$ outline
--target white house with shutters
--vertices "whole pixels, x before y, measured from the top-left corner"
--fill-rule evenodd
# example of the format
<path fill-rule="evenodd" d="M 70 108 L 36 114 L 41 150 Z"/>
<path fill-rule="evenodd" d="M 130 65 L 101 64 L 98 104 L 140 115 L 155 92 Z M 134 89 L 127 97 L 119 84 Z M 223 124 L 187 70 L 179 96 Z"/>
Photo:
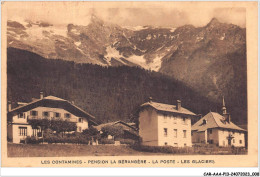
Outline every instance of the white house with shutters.
<path fill-rule="evenodd" d="M 142 144 L 149 146 L 166 146 L 183 147 L 187 146 L 188 147 L 192 146 L 191 133 L 191 119 L 197 118 L 196 114 L 181 106 L 181 101 L 177 100 L 177 105 L 172 105 L 160 103 L 155 102 L 150 98 L 149 102 L 147 102 L 141 105 L 139 113 L 139 123 L 138 121 L 139 129 L 139 135 L 142 139 Z"/>
<path fill-rule="evenodd" d="M 41 136 L 41 131 L 40 127 L 33 129 L 31 125 L 28 122 L 28 120 L 33 119 L 45 119 L 43 118 L 52 119 L 57 119 L 76 123 L 78 132 L 82 132 L 85 128 L 86 129 L 91 125 L 97 125 L 95 122 L 95 117 L 86 112 L 71 102 L 54 96 L 43 97 L 43 93 L 41 91 L 40 95 L 40 99 L 35 99 L 29 103 L 22 103 L 20 102 L 18 107 L 12 109 L 10 103 L 8 103 L 7 124 L 7 136 L 9 141 L 15 143 L 19 143 L 23 140 L 28 136 Z"/>

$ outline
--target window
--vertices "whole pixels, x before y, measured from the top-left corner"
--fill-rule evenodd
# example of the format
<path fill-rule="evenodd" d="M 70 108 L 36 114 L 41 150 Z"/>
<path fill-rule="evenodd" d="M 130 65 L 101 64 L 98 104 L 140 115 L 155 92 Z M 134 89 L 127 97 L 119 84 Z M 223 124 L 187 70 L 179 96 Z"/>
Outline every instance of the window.
<path fill-rule="evenodd" d="M 43 112 L 43 117 L 49 117 L 50 113 L 46 111 Z"/>
<path fill-rule="evenodd" d="M 209 132 L 209 134 L 212 134 L 212 129 L 210 129 Z"/>
<path fill-rule="evenodd" d="M 80 127 L 78 127 L 79 132 L 83 131 L 82 130 L 82 128 Z"/>
<path fill-rule="evenodd" d="M 184 145 L 185 148 L 187 146 L 185 142 Z"/>
<path fill-rule="evenodd" d="M 58 118 L 60 117 L 60 113 L 56 112 L 55 111 L 54 115 L 57 119 Z"/>
<path fill-rule="evenodd" d="M 177 117 L 174 117 L 173 123 L 176 124 L 177 122 Z"/>
<path fill-rule="evenodd" d="M 174 143 L 174 147 L 178 147 L 178 143 Z"/>
<path fill-rule="evenodd" d="M 241 143 L 239 144 L 242 144 L 242 140 L 238 141 Z"/>
<path fill-rule="evenodd" d="M 177 129 L 174 129 L 174 137 L 177 138 Z"/>
<path fill-rule="evenodd" d="M 22 136 L 27 136 L 27 127 L 19 127 L 19 135 Z"/>
<path fill-rule="evenodd" d="M 186 133 L 187 135 L 187 131 L 185 130 L 183 130 L 183 138 L 186 138 L 187 137 Z"/>
<path fill-rule="evenodd" d="M 38 111 L 31 111 L 30 114 L 32 116 L 37 116 L 38 115 Z"/>
<path fill-rule="evenodd" d="M 184 118 L 182 118 L 182 123 L 185 124 L 186 124 L 186 119 Z"/>
<path fill-rule="evenodd" d="M 167 122 L 167 115 L 164 115 L 164 122 Z"/>
<path fill-rule="evenodd" d="M 166 138 L 167 134 L 167 128 L 164 128 L 164 135 Z"/>
<path fill-rule="evenodd" d="M 167 144 L 169 143 L 165 142 L 165 146 L 169 145 Z"/>
<path fill-rule="evenodd" d="M 33 129 L 33 135 L 31 136 L 40 136 L 41 130 L 40 132 L 40 128 L 35 128 L 37 129 Z"/>
<path fill-rule="evenodd" d="M 213 144 L 215 142 L 212 140 L 208 140 L 209 145 L 210 144 Z"/>
<path fill-rule="evenodd" d="M 70 118 L 71 116 L 71 114 L 67 113 L 65 113 L 64 116 L 66 118 Z"/>
<path fill-rule="evenodd" d="M 19 113 L 18 116 L 18 118 L 25 118 L 25 113 Z"/>
<path fill-rule="evenodd" d="M 235 143 L 235 139 L 233 139 L 233 143 Z"/>
<path fill-rule="evenodd" d="M 79 122 L 83 122 L 83 118 L 79 118 L 78 121 Z"/>

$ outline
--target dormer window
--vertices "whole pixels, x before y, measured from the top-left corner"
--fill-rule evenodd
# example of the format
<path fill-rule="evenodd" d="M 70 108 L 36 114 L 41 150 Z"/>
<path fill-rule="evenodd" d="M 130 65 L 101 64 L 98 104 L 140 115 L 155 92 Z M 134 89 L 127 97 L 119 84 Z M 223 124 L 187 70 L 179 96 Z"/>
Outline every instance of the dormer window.
<path fill-rule="evenodd" d="M 205 119 L 203 119 L 203 125 L 207 124 L 207 120 Z"/>

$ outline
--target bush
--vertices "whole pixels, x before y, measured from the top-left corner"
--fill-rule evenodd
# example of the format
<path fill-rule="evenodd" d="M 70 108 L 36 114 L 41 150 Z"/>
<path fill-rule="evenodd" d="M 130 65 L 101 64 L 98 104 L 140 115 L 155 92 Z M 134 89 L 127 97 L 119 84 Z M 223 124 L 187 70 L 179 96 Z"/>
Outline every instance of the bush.
<path fill-rule="evenodd" d="M 115 144 L 115 141 L 112 139 L 100 139 L 99 142 L 99 144 Z"/>
<path fill-rule="evenodd" d="M 27 138 L 26 136 L 25 143 L 30 144 L 38 144 L 43 142 L 43 139 L 41 138 L 37 138 L 33 136 L 30 137 L 29 135 Z"/>
<path fill-rule="evenodd" d="M 131 139 L 121 139 L 120 142 L 120 144 L 133 145 L 137 142 L 136 141 Z"/>
<path fill-rule="evenodd" d="M 83 136 L 65 136 L 63 137 L 55 135 L 52 135 L 47 137 L 46 136 L 45 141 L 49 143 L 49 144 L 56 143 L 64 143 L 79 144 L 87 144 L 89 143 L 89 139 Z"/>

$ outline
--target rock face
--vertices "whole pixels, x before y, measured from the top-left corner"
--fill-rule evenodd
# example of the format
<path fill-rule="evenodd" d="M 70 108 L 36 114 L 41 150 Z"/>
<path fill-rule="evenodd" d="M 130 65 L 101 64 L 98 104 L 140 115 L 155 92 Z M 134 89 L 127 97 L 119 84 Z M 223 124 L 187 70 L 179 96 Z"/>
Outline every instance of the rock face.
<path fill-rule="evenodd" d="M 59 26 L 42 22 L 35 22 L 27 21 L 23 22 L 9 21 L 7 25 L 8 47 L 12 47 L 21 49 L 36 53 L 46 58 L 57 59 L 61 59 L 83 63 L 90 63 L 105 66 L 116 66 L 120 65 L 137 66 L 147 69 L 157 71 L 170 76 L 183 82 L 203 95 L 220 102 L 223 95 L 226 97 L 227 103 L 237 104 L 238 111 L 246 107 L 246 30 L 235 25 L 221 23 L 216 19 L 212 19 L 206 26 L 197 28 L 191 25 L 187 25 L 176 28 L 160 28 L 148 26 L 138 27 L 130 29 L 113 24 L 109 24 L 93 15 L 90 23 L 85 26 L 81 26 L 70 24 L 66 26 Z"/>

